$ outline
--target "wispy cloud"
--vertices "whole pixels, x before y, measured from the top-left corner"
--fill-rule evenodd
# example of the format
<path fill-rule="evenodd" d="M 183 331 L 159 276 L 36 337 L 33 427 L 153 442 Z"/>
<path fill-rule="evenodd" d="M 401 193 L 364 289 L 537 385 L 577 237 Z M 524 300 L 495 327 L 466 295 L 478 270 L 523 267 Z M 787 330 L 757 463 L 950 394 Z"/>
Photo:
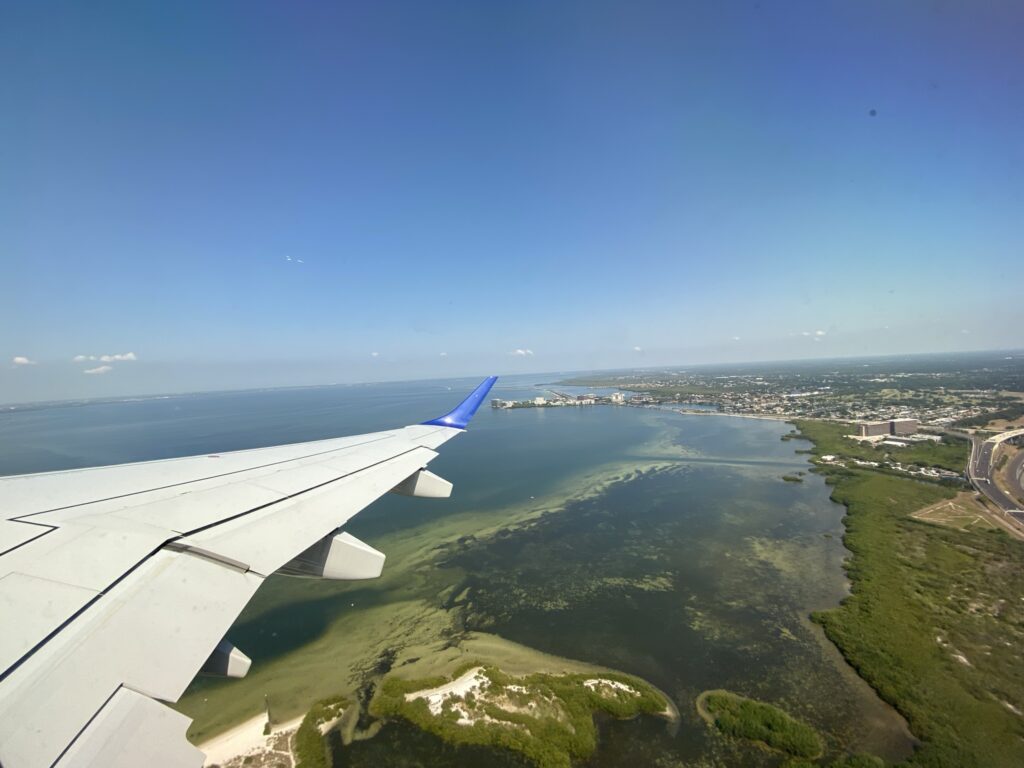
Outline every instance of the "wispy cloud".
<path fill-rule="evenodd" d="M 741 337 L 737 336 L 733 336 L 732 339 L 734 341 L 740 341 L 741 339 Z"/>
<path fill-rule="evenodd" d="M 816 337 L 821 337 L 826 335 L 826 331 L 822 330 L 816 330 L 814 333 Z"/>
<path fill-rule="evenodd" d="M 24 366 L 37 365 L 36 361 L 24 356 L 15 356 L 12 360 L 13 365 L 18 366 Z"/>
<path fill-rule="evenodd" d="M 534 352 L 530 349 L 526 348 L 519 348 L 512 350 L 509 354 L 522 357 L 533 356 Z"/>
<path fill-rule="evenodd" d="M 129 352 L 125 353 L 121 353 L 98 355 L 77 355 L 71 359 L 74 363 L 79 363 L 98 361 L 107 363 L 112 362 L 121 362 L 136 361 L 138 358 L 134 352 Z"/>
<path fill-rule="evenodd" d="M 377 351 L 373 351 L 369 354 L 371 354 L 371 357 L 375 358 L 379 357 L 379 354 L 381 354 Z"/>
<path fill-rule="evenodd" d="M 440 357 L 447 357 L 448 355 L 448 353 L 443 351 L 441 352 L 440 353 Z"/>
<path fill-rule="evenodd" d="M 634 352 L 643 352 L 643 348 L 640 346 L 634 346 L 633 349 Z"/>
<path fill-rule="evenodd" d="M 109 365 L 102 365 L 97 367 L 83 370 L 83 373 L 89 375 L 100 375 L 105 374 L 113 370 L 113 367 Z"/>

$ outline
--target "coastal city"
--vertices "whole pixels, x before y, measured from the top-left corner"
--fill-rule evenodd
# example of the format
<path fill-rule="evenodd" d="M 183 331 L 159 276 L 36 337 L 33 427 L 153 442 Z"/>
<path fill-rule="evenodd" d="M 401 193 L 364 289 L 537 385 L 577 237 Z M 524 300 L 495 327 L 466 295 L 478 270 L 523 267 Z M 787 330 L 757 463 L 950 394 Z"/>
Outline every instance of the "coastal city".
<path fill-rule="evenodd" d="M 987 358 L 972 366 L 954 366 L 918 360 L 909 363 L 888 359 L 837 361 L 785 366 L 744 367 L 730 366 L 609 374 L 571 378 L 558 384 L 621 391 L 610 395 L 588 394 L 576 397 L 577 403 L 595 404 L 603 402 L 644 406 L 667 405 L 698 413 L 713 409 L 720 413 L 785 418 L 804 418 L 845 421 L 874 421 L 912 419 L 928 427 L 979 427 L 1002 418 L 1007 424 L 1024 415 L 1024 394 L 1019 393 L 1022 361 L 1008 355 L 994 360 Z M 571 404 L 572 397 L 555 392 L 551 404 Z M 517 408 L 531 403 L 516 403 Z"/>
<path fill-rule="evenodd" d="M 976 491 L 976 508 L 1017 537 L 1024 534 L 1024 395 L 1020 390 L 1021 362 L 1008 354 L 997 360 L 987 358 L 972 365 L 952 365 L 916 360 L 909 364 L 891 360 L 830 361 L 826 364 L 778 365 L 756 371 L 709 367 L 699 370 L 630 371 L 577 377 L 541 387 L 544 393 L 524 400 L 492 399 L 492 408 L 500 410 L 597 406 L 617 406 L 655 409 L 690 415 L 731 415 L 787 421 L 804 427 L 811 422 L 828 431 L 831 447 L 813 460 L 820 467 L 872 470 Z M 800 439 L 796 431 L 785 438 Z M 566 389 L 585 389 L 574 394 Z"/>

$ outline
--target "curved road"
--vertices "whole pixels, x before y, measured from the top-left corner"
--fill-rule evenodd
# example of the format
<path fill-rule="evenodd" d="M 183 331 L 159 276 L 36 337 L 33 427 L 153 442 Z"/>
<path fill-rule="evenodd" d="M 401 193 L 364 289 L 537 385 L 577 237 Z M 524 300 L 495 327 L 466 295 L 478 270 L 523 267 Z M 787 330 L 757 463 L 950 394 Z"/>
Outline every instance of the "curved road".
<path fill-rule="evenodd" d="M 993 476 L 993 454 L 999 443 L 994 440 L 981 441 L 972 437 L 972 452 L 968 467 L 969 478 L 976 489 L 996 504 L 998 508 L 1024 525 L 1024 511 L 1017 502 L 996 485 Z M 1019 486 L 1020 480 L 1020 461 L 1024 461 L 1024 452 L 1014 460 L 1013 477 Z"/>
<path fill-rule="evenodd" d="M 1020 451 L 1009 464 L 1006 474 L 1006 479 L 1012 493 L 1016 495 L 1018 499 L 1024 499 L 1024 451 Z"/>

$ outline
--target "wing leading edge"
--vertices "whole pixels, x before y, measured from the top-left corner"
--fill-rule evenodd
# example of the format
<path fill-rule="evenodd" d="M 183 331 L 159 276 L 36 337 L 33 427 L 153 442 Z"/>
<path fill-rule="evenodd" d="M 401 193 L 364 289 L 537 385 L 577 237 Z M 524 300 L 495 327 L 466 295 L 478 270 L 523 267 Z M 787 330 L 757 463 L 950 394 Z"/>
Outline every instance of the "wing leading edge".
<path fill-rule="evenodd" d="M 160 703 L 177 701 L 200 668 L 240 677 L 248 670 L 249 660 L 223 637 L 262 582 L 272 573 L 344 579 L 378 576 L 385 556 L 340 529 L 353 516 L 388 491 L 427 497 L 446 497 L 452 484 L 425 470 L 440 445 L 464 430 L 497 378 L 489 377 L 449 414 L 419 425 L 367 435 L 222 454 L 82 470 L 0 478 L 0 756 L 3 768 L 136 765 L 201 766 L 204 756 L 183 738 L 190 720 Z"/>

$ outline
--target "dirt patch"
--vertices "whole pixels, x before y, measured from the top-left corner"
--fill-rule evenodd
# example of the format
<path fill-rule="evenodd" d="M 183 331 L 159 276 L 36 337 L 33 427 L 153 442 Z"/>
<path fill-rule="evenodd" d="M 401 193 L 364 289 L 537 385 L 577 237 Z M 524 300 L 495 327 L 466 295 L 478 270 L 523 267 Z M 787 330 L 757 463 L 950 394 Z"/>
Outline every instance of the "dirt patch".
<path fill-rule="evenodd" d="M 1011 520 L 1001 511 L 991 507 L 973 491 L 965 491 L 957 494 L 956 498 L 944 500 L 913 513 L 910 517 L 930 523 L 960 530 L 1000 529 L 1005 531 L 1014 538 L 1024 541 L 1024 529 Z"/>
<path fill-rule="evenodd" d="M 997 527 L 990 518 L 990 514 L 987 509 L 977 502 L 973 492 L 960 492 L 955 498 L 944 500 L 915 512 L 911 516 L 916 519 L 960 530 L 977 529 L 977 528 L 992 529 Z"/>

